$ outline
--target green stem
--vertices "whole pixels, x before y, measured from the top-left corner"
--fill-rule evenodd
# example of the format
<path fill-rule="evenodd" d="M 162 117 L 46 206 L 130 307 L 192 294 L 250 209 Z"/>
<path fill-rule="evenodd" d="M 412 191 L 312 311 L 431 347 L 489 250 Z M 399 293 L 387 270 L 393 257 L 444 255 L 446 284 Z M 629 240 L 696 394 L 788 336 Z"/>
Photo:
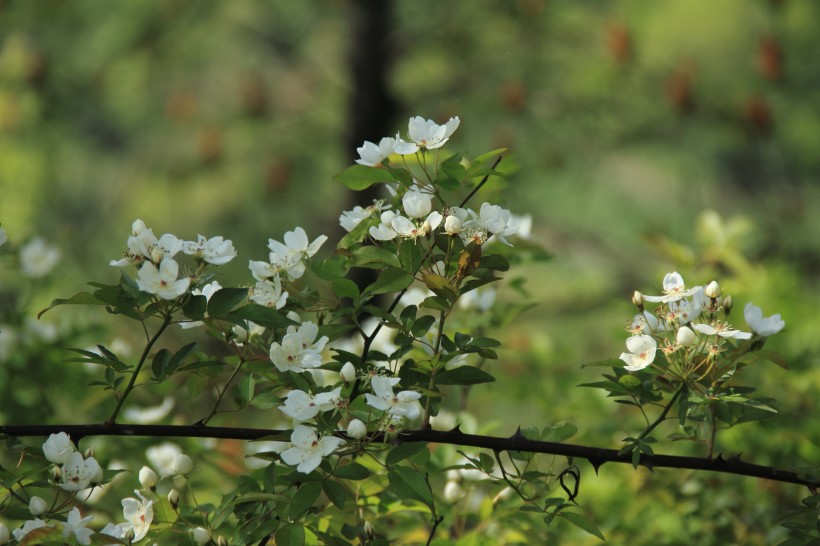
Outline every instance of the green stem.
<path fill-rule="evenodd" d="M 206 417 L 200 420 L 198 424 L 204 426 L 215 415 L 220 404 L 231 383 L 238 373 L 243 365 L 246 361 L 244 359 L 240 359 L 239 363 L 235 367 L 231 375 L 226 382 L 224 388 L 219 393 L 212 409 Z"/>
<path fill-rule="evenodd" d="M 433 358 L 439 353 L 441 346 L 441 340 L 443 336 L 444 324 L 446 319 L 446 315 L 445 311 L 441 311 L 439 321 L 439 325 L 436 342 L 435 344 Z M 430 413 L 431 397 L 428 393 L 425 405 L 423 423 L 423 428 L 430 428 Z M 428 391 L 432 392 L 435 385 L 435 380 L 436 370 L 435 368 L 431 371 L 431 375 L 428 387 Z"/>
<path fill-rule="evenodd" d="M 638 438 L 638 440 L 645 438 L 648 434 L 662 422 L 665 420 L 668 413 L 678 398 L 682 393 L 685 388 L 686 384 L 684 382 L 679 389 L 678 389 L 665 407 L 660 416 L 651 424 L 647 428 Z"/>
<path fill-rule="evenodd" d="M 171 322 L 171 315 L 169 314 L 164 317 L 161 325 L 152 338 L 148 342 L 145 348 L 126 388 L 118 398 L 116 405 L 111 415 L 106 422 L 107 425 L 113 425 L 127 397 L 134 387 L 138 376 L 152 348 L 167 327 Z"/>

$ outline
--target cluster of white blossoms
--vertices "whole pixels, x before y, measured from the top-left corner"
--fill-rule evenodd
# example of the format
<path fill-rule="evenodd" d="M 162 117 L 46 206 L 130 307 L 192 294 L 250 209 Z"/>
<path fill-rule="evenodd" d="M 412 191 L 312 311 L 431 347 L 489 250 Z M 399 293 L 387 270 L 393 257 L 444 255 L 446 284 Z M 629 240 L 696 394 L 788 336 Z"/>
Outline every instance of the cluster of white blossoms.
<path fill-rule="evenodd" d="M 444 145 L 459 126 L 460 122 L 459 117 L 453 117 L 443 125 L 438 125 L 433 121 L 417 116 L 410 119 L 408 125 L 408 141 L 403 140 L 398 132 L 395 138 L 389 137 L 382 138 L 378 144 L 365 141 L 362 147 L 357 148 L 360 158 L 355 161 L 359 164 L 369 166 L 378 166 L 392 154 L 409 155 L 422 151 L 440 148 Z"/>
<path fill-rule="evenodd" d="M 720 312 L 728 313 L 732 305 L 732 298 L 723 295 L 719 285 L 715 280 L 705 286 L 687 287 L 680 273 L 673 272 L 665 275 L 663 282 L 663 295 L 651 296 L 635 292 L 633 302 L 641 312 L 632 319 L 626 329 L 633 335 L 626 340 L 628 352 L 621 353 L 620 357 L 628 371 L 639 371 L 653 364 L 658 349 L 668 355 L 683 349 L 689 355 L 705 355 L 707 359 L 713 359 L 726 348 L 728 340 L 742 341 L 751 339 L 754 335 L 765 338 L 782 330 L 785 324 L 779 314 L 764 318 L 762 309 L 748 302 L 744 310 L 744 316 L 751 332 L 738 330 L 718 316 Z M 643 307 L 645 302 L 660 303 L 653 313 Z"/>
<path fill-rule="evenodd" d="M 184 241 L 171 234 L 165 234 L 157 239 L 152 230 L 140 219 L 133 222 L 130 236 L 127 241 L 127 249 L 120 260 L 111 260 L 110 265 L 118 267 L 137 265 L 139 269 L 136 282 L 139 289 L 144 292 L 156 295 L 161 299 L 172 300 L 186 293 L 190 287 L 191 279 L 185 276 L 179 279 L 180 270 L 179 263 L 173 258 L 180 252 L 193 256 L 201 262 L 213 265 L 225 265 L 237 255 L 231 241 L 219 236 L 208 238 L 198 234 L 197 241 Z"/>

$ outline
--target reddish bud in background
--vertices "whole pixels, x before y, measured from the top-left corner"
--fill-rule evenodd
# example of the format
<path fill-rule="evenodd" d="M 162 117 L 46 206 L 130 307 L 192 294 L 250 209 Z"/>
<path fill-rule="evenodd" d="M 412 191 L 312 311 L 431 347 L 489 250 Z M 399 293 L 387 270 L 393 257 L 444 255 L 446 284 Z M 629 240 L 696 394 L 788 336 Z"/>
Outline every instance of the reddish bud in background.
<path fill-rule="evenodd" d="M 616 62 L 623 63 L 629 61 L 632 56 L 632 42 L 629 30 L 623 23 L 612 23 L 608 25 L 606 35 L 606 46 L 609 53 Z"/>
<path fill-rule="evenodd" d="M 198 108 L 197 100 L 193 93 L 186 91 L 178 91 L 173 92 L 166 100 L 165 105 L 166 116 L 170 119 L 176 122 L 184 122 L 189 120 L 196 115 Z"/>
<path fill-rule="evenodd" d="M 782 76 L 782 71 L 783 57 L 780 45 L 776 38 L 770 36 L 761 38 L 759 43 L 757 61 L 759 70 L 764 78 L 773 81 L 779 80 Z"/>
<path fill-rule="evenodd" d="M 284 192 L 288 187 L 290 183 L 292 174 L 292 166 L 290 161 L 286 159 L 273 159 L 268 164 L 266 171 L 266 183 L 268 191 L 274 194 L 278 194 Z"/>
<path fill-rule="evenodd" d="M 744 108 L 744 120 L 751 131 L 760 134 L 769 134 L 773 126 L 773 117 L 771 108 L 766 100 L 759 96 L 754 96 L 746 101 Z"/>
<path fill-rule="evenodd" d="M 500 101 L 507 110 L 514 111 L 519 111 L 525 106 L 527 98 L 527 88 L 521 82 L 515 81 L 505 83 L 501 88 L 500 93 Z"/>
<path fill-rule="evenodd" d="M 200 161 L 204 164 L 211 164 L 219 162 L 222 158 L 223 146 L 223 138 L 221 130 L 214 128 L 207 128 L 200 131 L 198 135 L 198 150 Z"/>
<path fill-rule="evenodd" d="M 254 72 L 246 77 L 241 89 L 241 97 L 242 109 L 247 115 L 255 117 L 261 116 L 267 112 L 268 108 L 268 94 L 266 85 L 263 77 L 259 74 Z"/>
<path fill-rule="evenodd" d="M 667 97 L 670 103 L 676 111 L 682 114 L 688 113 L 693 110 L 695 105 L 693 87 L 694 75 L 690 69 L 683 67 L 677 67 L 667 79 L 665 87 Z"/>

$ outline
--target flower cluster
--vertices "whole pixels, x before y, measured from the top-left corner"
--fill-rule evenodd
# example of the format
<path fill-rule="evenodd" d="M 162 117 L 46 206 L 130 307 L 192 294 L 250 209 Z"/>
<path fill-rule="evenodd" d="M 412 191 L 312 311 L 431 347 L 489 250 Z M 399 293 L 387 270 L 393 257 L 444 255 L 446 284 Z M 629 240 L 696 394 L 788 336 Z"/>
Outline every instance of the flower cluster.
<path fill-rule="evenodd" d="M 766 337 L 780 331 L 785 325 L 779 314 L 765 319 L 760 308 L 750 303 L 745 306 L 744 315 L 751 332 L 738 330 L 721 317 L 731 311 L 732 299 L 723 295 L 718 283 L 714 281 L 705 286 L 687 287 L 680 273 L 672 272 L 665 275 L 662 285 L 662 295 L 656 296 L 646 295 L 636 292 L 633 297 L 633 302 L 641 311 L 629 323 L 627 330 L 633 335 L 626 340 L 628 352 L 621 353 L 620 357 L 628 371 L 640 371 L 654 364 L 662 371 L 667 371 L 671 367 L 683 380 L 694 373 L 711 370 L 714 359 L 728 349 L 731 342 L 737 343 L 757 337 Z M 656 357 L 659 348 L 665 356 L 666 364 L 657 364 Z M 660 304 L 652 312 L 645 308 L 645 302 Z"/>

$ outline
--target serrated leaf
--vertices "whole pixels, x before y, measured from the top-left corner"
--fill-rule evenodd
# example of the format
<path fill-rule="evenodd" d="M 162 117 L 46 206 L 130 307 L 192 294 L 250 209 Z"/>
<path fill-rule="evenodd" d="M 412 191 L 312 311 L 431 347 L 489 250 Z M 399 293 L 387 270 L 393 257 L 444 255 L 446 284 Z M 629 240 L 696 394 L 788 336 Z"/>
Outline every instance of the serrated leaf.
<path fill-rule="evenodd" d="M 365 189 L 376 183 L 389 182 L 393 182 L 395 178 L 387 169 L 372 167 L 357 164 L 349 167 L 331 178 L 335 181 L 355 191 L 360 191 Z"/>
<path fill-rule="evenodd" d="M 604 536 L 596 524 L 585 516 L 576 512 L 563 511 L 558 513 L 558 516 L 563 518 L 575 526 L 596 537 L 603 541 L 606 540 Z"/>
<path fill-rule="evenodd" d="M 460 367 L 440 372 L 436 377 L 434 382 L 438 385 L 471 385 L 492 382 L 496 380 L 492 375 L 478 368 L 470 366 L 460 366 Z"/>

